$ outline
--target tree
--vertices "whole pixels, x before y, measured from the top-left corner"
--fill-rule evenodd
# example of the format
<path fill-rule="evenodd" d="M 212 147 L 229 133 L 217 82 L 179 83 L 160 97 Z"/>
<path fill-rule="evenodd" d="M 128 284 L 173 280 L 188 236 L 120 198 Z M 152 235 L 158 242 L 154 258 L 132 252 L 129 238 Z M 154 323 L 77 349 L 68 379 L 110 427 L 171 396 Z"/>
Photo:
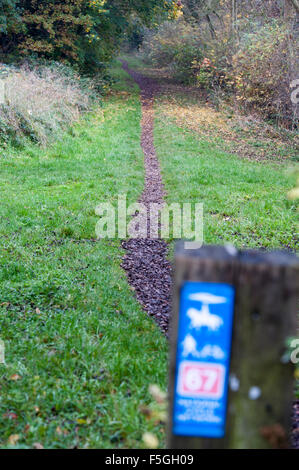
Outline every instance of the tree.
<path fill-rule="evenodd" d="M 60 60 L 78 64 L 81 68 L 91 71 L 92 68 L 97 68 L 109 59 L 119 44 L 124 32 L 128 26 L 131 14 L 135 14 L 144 22 L 149 24 L 154 17 L 171 11 L 177 6 L 177 2 L 173 0 L 38 0 L 2 0 L 0 39 L 0 50 L 2 54 L 12 53 L 21 57 L 33 54 L 48 59 Z"/>

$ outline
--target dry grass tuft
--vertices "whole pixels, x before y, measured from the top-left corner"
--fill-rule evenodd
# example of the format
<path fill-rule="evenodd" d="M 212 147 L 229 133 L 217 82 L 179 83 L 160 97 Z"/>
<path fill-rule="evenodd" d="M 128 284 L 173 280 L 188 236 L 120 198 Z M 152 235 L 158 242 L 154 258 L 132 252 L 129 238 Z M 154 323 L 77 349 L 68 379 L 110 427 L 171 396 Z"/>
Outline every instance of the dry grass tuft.
<path fill-rule="evenodd" d="M 53 137 L 59 135 L 61 131 L 79 118 L 81 112 L 88 110 L 92 102 L 93 90 L 92 82 L 85 79 L 83 80 L 68 68 L 59 64 L 49 66 L 31 67 L 25 64 L 19 69 L 14 69 L 10 71 L 4 80 L 4 100 L 0 106 L 0 140 L 5 141 L 11 140 L 18 144 L 25 137 L 44 145 Z"/>

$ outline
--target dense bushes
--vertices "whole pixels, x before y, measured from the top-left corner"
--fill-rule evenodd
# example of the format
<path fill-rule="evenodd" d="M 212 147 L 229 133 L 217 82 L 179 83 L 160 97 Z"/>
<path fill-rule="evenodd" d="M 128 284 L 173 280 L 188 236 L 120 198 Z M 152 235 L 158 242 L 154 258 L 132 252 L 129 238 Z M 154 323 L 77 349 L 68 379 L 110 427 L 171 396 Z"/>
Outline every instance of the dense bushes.
<path fill-rule="evenodd" d="M 177 8 L 176 0 L 35 0 L 0 0 L 0 53 L 3 62 L 10 55 L 15 58 L 19 57 L 23 58 L 34 54 L 49 60 L 62 61 L 77 65 L 82 71 L 90 73 L 102 67 L 111 57 L 119 45 L 124 33 L 127 29 L 133 14 L 149 24 L 154 17 L 174 13 Z"/>
<path fill-rule="evenodd" d="M 100 67 L 102 62 L 109 58 L 115 46 L 116 28 L 112 19 L 105 14 L 105 0 L 13 0 L 13 7 L 10 0 L 5 0 L 10 6 L 6 8 L 1 18 L 0 37 L 2 60 L 6 60 L 8 54 L 16 59 L 33 55 L 50 60 L 62 61 L 78 65 L 82 69 L 91 73 L 96 69 Z M 14 24 L 9 20 L 13 14 L 16 20 Z M 102 36 L 109 36 L 110 41 L 105 38 Z"/>
<path fill-rule="evenodd" d="M 253 108 L 261 111 L 268 117 L 276 117 L 282 119 L 288 116 L 290 105 L 290 82 L 288 72 L 288 64 L 287 55 L 288 49 L 286 28 L 275 23 L 264 26 L 249 34 L 245 35 L 237 53 L 233 56 L 233 68 L 237 99 L 242 107 Z"/>
<path fill-rule="evenodd" d="M 232 97 L 236 97 L 235 103 L 241 109 L 253 110 L 258 111 L 266 117 L 290 123 L 293 117 L 293 111 L 290 96 L 290 79 L 288 57 L 288 33 L 286 25 L 275 19 L 269 19 L 263 26 L 259 22 L 245 25 L 243 32 L 238 34 L 238 38 L 232 36 L 229 24 L 224 24 L 222 29 L 217 30 L 217 36 L 209 35 L 206 29 L 193 22 L 189 23 L 182 17 L 179 21 L 171 22 L 166 22 L 153 31 L 147 31 L 141 52 L 145 60 L 149 61 L 155 66 L 166 66 L 175 78 L 185 83 L 192 83 L 198 86 L 221 94 L 225 92 Z"/>
<path fill-rule="evenodd" d="M 61 132 L 77 119 L 82 111 L 89 109 L 95 96 L 94 85 L 91 79 L 83 79 L 70 68 L 57 63 L 46 66 L 36 66 L 24 65 L 18 69 L 6 67 L 1 79 L 5 86 L 4 101 L 0 106 L 0 141 L 5 142 L 11 141 L 15 144 L 21 144 L 25 138 L 45 145 L 53 136 L 58 137 Z"/>
<path fill-rule="evenodd" d="M 196 76 L 196 72 L 192 66 L 192 62 L 196 60 L 199 61 L 203 59 L 203 42 L 201 38 L 199 30 L 191 25 L 182 21 L 171 22 L 167 21 L 160 26 L 157 30 L 153 32 L 148 30 L 145 34 L 145 38 L 142 47 L 143 55 L 145 59 L 150 61 L 156 66 L 168 66 L 176 78 L 184 82 L 193 82 Z"/>
<path fill-rule="evenodd" d="M 207 37 L 205 30 L 201 30 L 197 25 L 188 23 L 182 19 L 178 21 L 172 22 L 166 22 L 161 25 L 154 31 L 146 31 L 144 41 L 140 50 L 143 56 L 144 60 L 151 62 L 154 66 L 167 66 L 175 78 L 184 83 L 192 83 L 208 89 L 212 88 L 224 82 L 224 74 L 228 73 L 229 68 L 228 59 L 225 54 L 225 50 L 228 41 L 223 38 L 216 40 Z"/>

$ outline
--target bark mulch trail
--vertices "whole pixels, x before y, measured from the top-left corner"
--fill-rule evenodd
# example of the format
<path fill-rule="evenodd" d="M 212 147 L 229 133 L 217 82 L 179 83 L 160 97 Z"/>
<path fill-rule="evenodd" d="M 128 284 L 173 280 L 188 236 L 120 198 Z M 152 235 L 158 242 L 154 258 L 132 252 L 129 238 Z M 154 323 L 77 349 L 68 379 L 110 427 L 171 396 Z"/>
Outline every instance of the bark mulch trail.
<path fill-rule="evenodd" d="M 299 400 L 298 400 L 294 403 L 293 412 L 293 420 L 292 439 L 292 444 L 295 449 L 299 449 Z"/>
<path fill-rule="evenodd" d="M 122 246 L 126 251 L 122 265 L 127 274 L 129 284 L 134 288 L 138 300 L 147 313 L 154 318 L 163 332 L 167 335 L 171 303 L 171 265 L 167 258 L 168 250 L 167 243 L 160 239 L 149 239 L 150 228 L 148 223 L 148 233 L 147 238 L 132 238 L 122 242 Z M 141 144 L 144 154 L 145 176 L 145 186 L 139 202 L 144 204 L 148 210 L 151 203 L 163 204 L 165 192 L 161 176 L 160 167 L 155 151 L 153 135 L 154 119 L 154 98 L 159 89 L 158 85 L 153 79 L 145 77 L 129 68 L 126 62 L 122 61 L 123 67 L 140 87 L 141 93 L 142 115 L 141 126 L 142 130 L 141 137 Z"/>

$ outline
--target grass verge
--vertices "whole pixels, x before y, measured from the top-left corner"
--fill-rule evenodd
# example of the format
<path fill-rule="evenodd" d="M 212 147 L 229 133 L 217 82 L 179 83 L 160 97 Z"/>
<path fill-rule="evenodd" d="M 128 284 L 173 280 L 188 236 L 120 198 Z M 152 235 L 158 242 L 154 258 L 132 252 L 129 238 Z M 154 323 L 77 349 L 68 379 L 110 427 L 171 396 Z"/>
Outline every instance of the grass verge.
<path fill-rule="evenodd" d="M 155 124 L 155 146 L 161 162 L 163 177 L 166 188 L 168 202 L 202 202 L 204 206 L 204 243 L 231 243 L 240 248 L 258 248 L 295 250 L 298 243 L 296 203 L 287 199 L 287 193 L 295 184 L 294 165 L 288 164 L 282 167 L 269 162 L 255 162 L 227 153 L 206 138 L 200 138 L 187 129 L 181 128 L 165 119 L 165 115 L 159 113 L 159 101 L 157 107 L 158 114 Z"/>
<path fill-rule="evenodd" d="M 132 83 L 127 93 L 129 78 L 116 63 L 112 69 L 115 80 L 114 91 L 104 102 L 103 106 L 74 127 L 71 134 L 65 134 L 63 139 L 45 149 L 29 144 L 21 152 L 8 147 L 1 159 L 0 280 L 0 338 L 4 341 L 6 364 L 0 364 L 0 444 L 2 448 L 10 447 L 27 448 L 42 446 L 46 448 L 81 448 L 142 447 L 141 437 L 144 431 L 153 430 L 163 440 L 163 429 L 158 425 L 147 423 L 139 408 L 152 402 L 148 392 L 149 384 L 156 383 L 165 388 L 167 348 L 166 341 L 153 322 L 141 310 L 128 286 L 124 272 L 120 268 L 122 253 L 118 241 L 95 241 L 95 206 L 102 201 L 117 202 L 117 193 L 127 193 L 129 203 L 136 201 L 143 188 L 143 160 L 140 145 L 140 105 L 136 87 Z"/>

